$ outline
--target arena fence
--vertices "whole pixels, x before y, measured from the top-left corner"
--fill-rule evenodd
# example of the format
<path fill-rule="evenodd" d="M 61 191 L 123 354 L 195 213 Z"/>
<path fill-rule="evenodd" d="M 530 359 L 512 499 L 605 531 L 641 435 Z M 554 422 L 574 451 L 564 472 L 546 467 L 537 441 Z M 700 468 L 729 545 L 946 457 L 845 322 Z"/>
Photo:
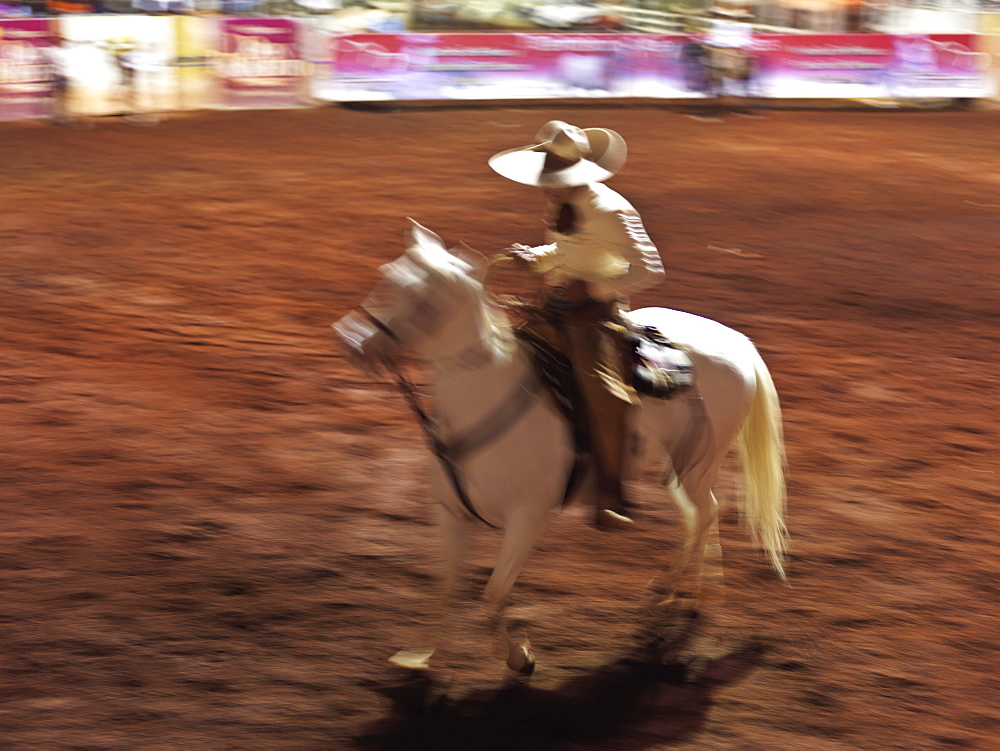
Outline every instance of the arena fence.
<path fill-rule="evenodd" d="M 332 34 L 301 18 L 213 18 L 193 16 L 92 15 L 57 19 L 0 19 L 0 120 L 49 117 L 58 96 L 61 107 L 82 115 L 217 108 L 250 109 L 317 106 L 326 102 L 599 98 L 696 99 L 724 95 L 779 99 L 934 98 L 971 99 L 998 96 L 994 63 L 998 35 L 968 34 L 755 35 L 745 49 L 728 57 L 729 76 L 709 81 L 708 60 L 700 36 L 681 34 L 568 34 L 562 33 Z M 56 86 L 60 73 L 67 86 Z"/>

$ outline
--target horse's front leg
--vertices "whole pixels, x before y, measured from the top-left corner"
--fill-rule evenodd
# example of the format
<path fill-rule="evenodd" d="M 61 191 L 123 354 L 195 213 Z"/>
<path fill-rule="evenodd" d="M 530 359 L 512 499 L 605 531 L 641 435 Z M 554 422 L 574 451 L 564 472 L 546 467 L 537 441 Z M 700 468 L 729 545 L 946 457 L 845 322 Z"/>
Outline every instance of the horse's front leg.
<path fill-rule="evenodd" d="M 433 602 L 430 622 L 415 645 L 399 651 L 388 659 L 392 664 L 409 669 L 424 670 L 430 667 L 430 659 L 440 646 L 443 638 L 450 631 L 452 618 L 465 567 L 470 539 L 470 526 L 468 522 L 459 518 L 440 504 L 438 508 L 438 520 L 443 568 L 440 588 Z"/>
<path fill-rule="evenodd" d="M 527 637 L 522 634 L 512 634 L 506 622 L 505 611 L 509 595 L 520 572 L 545 529 L 548 514 L 523 513 L 515 516 L 507 523 L 497 563 L 486 587 L 484 597 L 488 607 L 492 608 L 491 623 L 502 647 L 507 654 L 506 664 L 510 669 L 529 676 L 534 670 L 535 659 Z"/>

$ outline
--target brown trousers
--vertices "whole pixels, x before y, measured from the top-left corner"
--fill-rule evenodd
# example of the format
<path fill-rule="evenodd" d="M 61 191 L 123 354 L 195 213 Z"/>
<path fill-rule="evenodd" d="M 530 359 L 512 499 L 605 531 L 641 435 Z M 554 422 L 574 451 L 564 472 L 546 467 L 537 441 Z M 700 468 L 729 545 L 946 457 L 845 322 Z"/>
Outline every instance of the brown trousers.
<path fill-rule="evenodd" d="M 597 472 L 598 508 L 617 508 L 623 499 L 622 484 L 624 477 L 629 411 L 640 402 L 631 382 L 630 352 L 625 340 L 626 329 L 622 322 L 620 303 L 591 300 L 580 303 L 567 303 L 553 296 L 546 303 L 544 308 L 527 313 L 519 328 L 528 334 L 541 339 L 565 355 L 570 361 L 581 400 L 582 413 L 576 417 L 588 437 Z"/>

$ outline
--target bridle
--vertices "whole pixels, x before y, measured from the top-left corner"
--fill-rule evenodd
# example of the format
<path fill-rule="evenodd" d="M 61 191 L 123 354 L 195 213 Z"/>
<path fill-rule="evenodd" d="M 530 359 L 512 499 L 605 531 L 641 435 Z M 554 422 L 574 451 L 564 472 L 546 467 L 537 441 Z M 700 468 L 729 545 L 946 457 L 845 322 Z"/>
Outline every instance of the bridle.
<path fill-rule="evenodd" d="M 457 462 L 490 444 L 510 429 L 530 408 L 544 386 L 531 369 L 493 412 L 459 437 L 446 442 L 441 436 L 438 422 L 423 406 L 418 390 L 392 355 L 382 353 L 378 362 L 393 376 L 400 391 L 416 416 L 430 448 L 445 471 L 455 493 L 469 517 L 476 519 L 492 529 L 498 528 L 481 516 L 470 499 Z M 481 339 L 457 354 L 434 360 L 439 370 L 448 365 L 467 371 L 479 369 L 494 360 L 493 348 Z M 409 344 L 394 328 L 380 318 L 364 303 L 358 308 L 359 314 L 397 347 L 404 348 Z M 563 502 L 567 502 L 578 486 L 586 470 L 586 461 L 578 446 L 575 459 L 568 477 Z M 530 305 L 515 298 L 499 297 L 491 292 L 488 284 L 484 284 L 484 290 L 493 303 L 512 311 Z M 501 257 L 504 262 L 509 257 Z"/>
<path fill-rule="evenodd" d="M 417 389 L 394 358 L 384 354 L 380 359 L 382 366 L 394 376 L 397 386 L 417 418 L 432 452 L 437 457 L 445 471 L 457 496 L 468 515 L 493 529 L 498 528 L 481 516 L 470 499 L 456 462 L 484 447 L 504 433 L 526 412 L 533 402 L 539 387 L 537 379 L 527 378 L 516 386 L 512 394 L 490 415 L 462 436 L 449 442 L 441 437 L 437 422 L 423 406 Z M 358 310 L 373 326 L 398 346 L 405 346 L 404 340 L 387 324 L 362 305 Z M 462 362 L 464 352 L 450 359 Z M 490 354 L 485 354 L 481 365 L 490 360 Z M 478 343 L 471 345 L 470 349 L 482 346 Z"/>
<path fill-rule="evenodd" d="M 397 345 L 403 346 L 403 341 L 391 328 L 377 317 L 366 307 L 362 305 L 357 309 L 368 321 L 374 325 L 377 330 L 384 334 Z"/>

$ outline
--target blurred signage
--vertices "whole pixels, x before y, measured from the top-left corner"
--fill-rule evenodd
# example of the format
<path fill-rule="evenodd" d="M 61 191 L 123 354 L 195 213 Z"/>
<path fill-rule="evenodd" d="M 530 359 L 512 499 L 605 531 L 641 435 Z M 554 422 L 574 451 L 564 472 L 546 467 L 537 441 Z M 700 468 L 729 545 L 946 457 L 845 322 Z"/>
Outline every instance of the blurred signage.
<path fill-rule="evenodd" d="M 723 45 L 710 37 L 692 35 L 453 33 L 445 34 L 352 34 L 330 38 L 330 74 L 315 81 L 314 96 L 329 100 L 428 99 L 496 99 L 610 97 L 683 98 L 725 95 L 773 98 L 936 97 L 972 97 L 993 95 L 995 87 L 989 75 L 990 55 L 979 50 L 977 34 L 890 35 L 766 35 L 743 38 L 740 45 Z"/>
<path fill-rule="evenodd" d="M 291 19 L 270 18 L 220 19 L 220 36 L 215 64 L 215 72 L 221 82 L 221 106 L 231 108 L 268 108 L 301 106 L 306 103 L 308 83 L 306 63 L 301 59 L 296 22 Z"/>
<path fill-rule="evenodd" d="M 5 3 L 0 3 L 0 19 L 7 18 L 14 18 L 29 17 L 33 14 L 30 6 Z"/>
<path fill-rule="evenodd" d="M 251 109 L 307 106 L 315 101 L 601 98 L 628 97 L 672 99 L 736 96 L 768 98 L 972 98 L 997 96 L 998 80 L 988 45 L 997 37 L 975 34 L 883 35 L 757 35 L 732 44 L 709 35 L 510 33 L 395 33 L 331 34 L 295 18 L 253 18 L 158 17 L 135 15 L 65 15 L 58 22 L 68 42 L 57 55 L 46 19 L 0 18 L 0 120 L 47 117 L 51 111 L 55 64 L 69 65 L 71 105 L 78 114 L 106 114 L 122 111 L 127 92 L 111 51 L 113 38 L 130 37 L 139 45 L 133 93 L 143 107 L 160 110 L 211 107 Z"/>
<path fill-rule="evenodd" d="M 755 76 L 763 96 L 790 98 L 887 97 L 894 98 L 973 97 L 995 94 L 990 75 L 991 56 L 980 49 L 978 34 L 889 35 L 877 34 L 764 36 L 754 38 Z"/>
<path fill-rule="evenodd" d="M 90 14 L 94 13 L 96 9 L 94 3 L 75 0 L 48 0 L 48 8 L 50 12 L 57 15 Z"/>
<path fill-rule="evenodd" d="M 363 34 L 334 37 L 331 42 L 333 77 L 326 92 L 316 93 L 328 99 L 503 99 L 631 95 L 633 62 L 644 46 L 638 35 L 493 33 L 487 34 Z M 652 46 L 678 47 L 676 40 L 664 40 Z M 663 70 L 661 78 L 670 78 L 670 72 Z"/>
<path fill-rule="evenodd" d="M 0 19 L 0 121 L 17 119 L 46 117 L 50 113 L 54 82 L 53 68 L 48 50 L 52 41 L 47 21 L 43 19 Z"/>
<path fill-rule="evenodd" d="M 194 10 L 194 4 L 189 0 L 133 0 L 132 7 L 139 11 L 147 13 L 175 13 L 190 12 Z"/>
<path fill-rule="evenodd" d="M 256 11 L 259 4 L 258 0 L 222 0 L 221 5 L 221 10 L 223 14 L 239 14 L 250 13 Z"/>

